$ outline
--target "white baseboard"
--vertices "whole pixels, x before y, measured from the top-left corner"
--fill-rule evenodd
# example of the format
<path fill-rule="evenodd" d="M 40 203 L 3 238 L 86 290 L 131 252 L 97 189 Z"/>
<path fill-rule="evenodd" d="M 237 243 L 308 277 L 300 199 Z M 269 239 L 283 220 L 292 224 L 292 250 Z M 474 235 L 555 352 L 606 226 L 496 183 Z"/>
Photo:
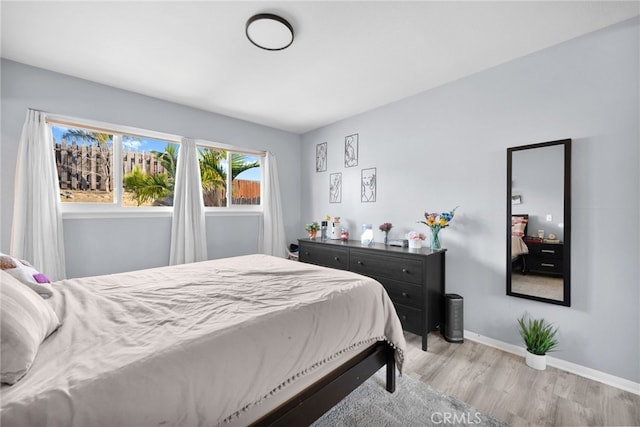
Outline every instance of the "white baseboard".
<path fill-rule="evenodd" d="M 550 366 L 606 384 L 640 396 L 640 384 L 632 381 L 577 364 L 553 357 L 547 355 L 547 364 Z M 468 330 L 464 330 L 464 338 L 476 342 L 523 357 L 525 357 L 525 348 L 484 336 Z"/>

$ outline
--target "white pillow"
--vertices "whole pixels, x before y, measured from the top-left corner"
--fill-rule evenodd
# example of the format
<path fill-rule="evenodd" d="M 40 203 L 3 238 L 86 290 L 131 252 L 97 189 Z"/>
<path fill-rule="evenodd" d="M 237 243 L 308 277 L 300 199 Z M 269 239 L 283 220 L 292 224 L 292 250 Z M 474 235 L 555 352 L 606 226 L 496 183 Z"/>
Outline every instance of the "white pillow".
<path fill-rule="evenodd" d="M 5 271 L 0 271 L 1 300 L 0 305 L 0 332 L 1 340 L 0 344 L 1 376 L 1 383 L 14 384 L 24 376 L 32 365 L 41 343 L 61 324 L 50 304 Z"/>
<path fill-rule="evenodd" d="M 39 272 L 30 264 L 26 261 L 1 253 L 0 254 L 0 268 L 28 286 L 43 297 L 48 299 L 52 294 L 52 290 L 49 279 L 43 274 Z"/>

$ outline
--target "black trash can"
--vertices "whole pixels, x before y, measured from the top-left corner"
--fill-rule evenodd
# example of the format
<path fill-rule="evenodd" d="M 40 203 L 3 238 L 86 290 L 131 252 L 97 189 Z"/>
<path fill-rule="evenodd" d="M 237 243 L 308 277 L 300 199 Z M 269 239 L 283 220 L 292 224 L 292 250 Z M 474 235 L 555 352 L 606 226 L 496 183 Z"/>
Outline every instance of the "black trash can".
<path fill-rule="evenodd" d="M 444 294 L 444 325 L 443 336 L 447 342 L 462 343 L 463 341 L 463 332 L 464 328 L 463 323 L 463 297 L 456 294 Z"/>

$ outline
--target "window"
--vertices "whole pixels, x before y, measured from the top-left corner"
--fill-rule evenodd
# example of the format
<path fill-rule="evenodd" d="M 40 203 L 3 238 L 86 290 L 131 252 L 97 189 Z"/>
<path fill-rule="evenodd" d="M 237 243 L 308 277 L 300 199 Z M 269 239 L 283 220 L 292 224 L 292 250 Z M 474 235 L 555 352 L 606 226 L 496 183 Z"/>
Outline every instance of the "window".
<path fill-rule="evenodd" d="M 207 146 L 198 146 L 204 203 L 205 207 L 220 207 L 244 205 L 260 205 L 261 195 L 261 165 L 259 157 L 251 155 L 219 149 Z M 228 173 L 231 168 L 231 174 Z"/>
<path fill-rule="evenodd" d="M 179 150 L 179 144 L 169 142 L 156 139 L 141 138 L 130 135 L 122 135 L 122 160 L 123 170 L 122 186 L 123 190 L 122 197 L 122 206 L 173 206 L 175 175 Z"/>
<path fill-rule="evenodd" d="M 179 137 L 153 132 L 102 124 L 77 124 L 71 121 L 50 119 L 49 123 L 52 134 L 60 188 L 60 200 L 64 205 L 66 211 L 102 210 L 143 211 L 148 208 L 172 207 L 177 162 L 180 149 Z M 222 148 L 207 144 L 198 146 L 200 173 L 205 207 L 244 209 L 261 206 L 262 157 L 226 147 Z"/>
<path fill-rule="evenodd" d="M 56 126 L 52 126 L 52 133 L 59 181 L 61 201 L 79 203 L 114 203 L 113 180 L 113 148 L 114 134 L 90 131 L 85 129 Z"/>
<path fill-rule="evenodd" d="M 79 127 L 68 127 L 51 125 L 59 180 L 61 203 L 115 204 L 122 207 L 158 206 L 172 206 L 174 177 L 179 145 L 171 142 Z M 116 168 L 121 168 L 121 173 L 116 173 Z M 119 185 L 115 184 L 120 177 Z"/>
<path fill-rule="evenodd" d="M 233 205 L 260 205 L 261 201 L 261 165 L 259 157 L 237 153 L 231 153 L 232 165 L 232 196 L 231 200 Z"/>

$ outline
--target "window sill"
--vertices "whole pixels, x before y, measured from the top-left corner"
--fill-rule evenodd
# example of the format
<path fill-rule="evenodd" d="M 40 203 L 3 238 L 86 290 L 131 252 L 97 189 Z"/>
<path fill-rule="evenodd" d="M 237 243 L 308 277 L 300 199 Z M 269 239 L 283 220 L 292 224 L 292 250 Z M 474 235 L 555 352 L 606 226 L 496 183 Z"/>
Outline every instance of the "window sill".
<path fill-rule="evenodd" d="M 92 210 L 62 211 L 62 219 L 98 219 L 121 218 L 145 218 L 172 217 L 172 210 L 164 208 L 143 209 L 139 208 L 135 208 L 131 209 L 126 209 Z"/>
<path fill-rule="evenodd" d="M 62 212 L 62 219 L 99 219 L 122 218 L 151 218 L 172 217 L 173 212 L 171 208 L 152 208 L 148 209 L 142 208 L 134 208 L 126 209 L 93 210 L 71 211 Z M 205 217 L 224 216 L 262 216 L 262 210 L 248 208 L 246 209 L 230 209 L 226 208 L 218 209 L 205 209 Z"/>

